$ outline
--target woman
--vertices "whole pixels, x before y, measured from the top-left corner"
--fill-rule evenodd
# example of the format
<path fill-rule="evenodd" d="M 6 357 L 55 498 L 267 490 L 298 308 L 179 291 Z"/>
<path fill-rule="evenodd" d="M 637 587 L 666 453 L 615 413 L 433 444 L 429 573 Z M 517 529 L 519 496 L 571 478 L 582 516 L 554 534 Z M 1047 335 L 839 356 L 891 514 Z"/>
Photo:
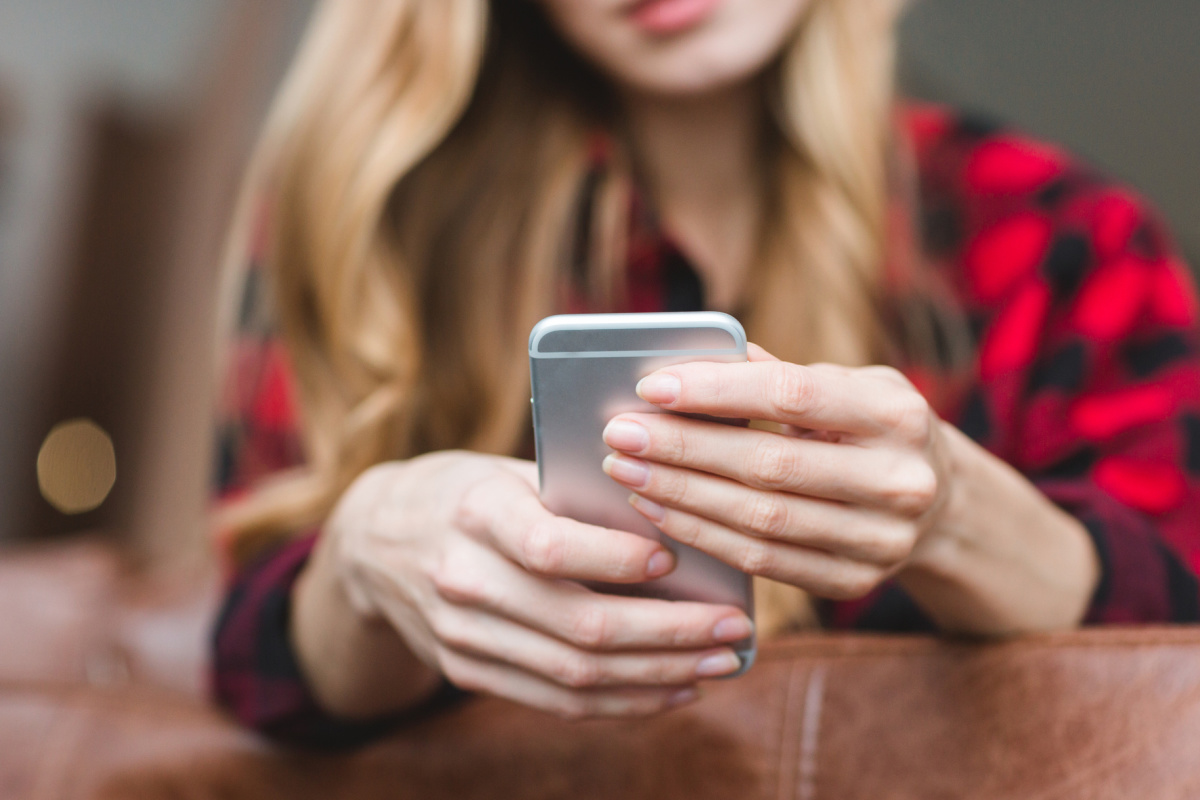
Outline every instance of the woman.
<path fill-rule="evenodd" d="M 937 110 L 901 109 L 892 95 L 894 0 L 438 0 L 323 4 L 275 109 L 246 194 L 262 268 L 251 269 L 223 434 L 222 525 L 237 573 L 216 631 L 215 692 L 247 722 L 284 738 L 331 745 L 360 741 L 467 688 L 569 716 L 648 714 L 692 701 L 698 681 L 737 670 L 729 642 L 808 624 L 807 595 L 826 625 L 991 636 L 1103 623 L 1197 618 L 1200 406 L 1195 297 L 1185 270 L 1142 204 L 1048 147 Z M 575 580 L 641 581 L 672 569 L 670 550 L 638 537 L 553 517 L 538 502 L 530 451 L 525 340 L 534 321 L 554 311 L 685 310 L 703 307 L 734 312 L 758 344 L 748 365 L 686 364 L 647 377 L 638 392 L 665 410 L 757 419 L 769 424 L 740 430 L 668 415 L 621 415 L 606 428 L 608 474 L 631 490 L 635 506 L 665 533 L 756 575 L 757 621 L 732 608 L 592 595 Z"/>

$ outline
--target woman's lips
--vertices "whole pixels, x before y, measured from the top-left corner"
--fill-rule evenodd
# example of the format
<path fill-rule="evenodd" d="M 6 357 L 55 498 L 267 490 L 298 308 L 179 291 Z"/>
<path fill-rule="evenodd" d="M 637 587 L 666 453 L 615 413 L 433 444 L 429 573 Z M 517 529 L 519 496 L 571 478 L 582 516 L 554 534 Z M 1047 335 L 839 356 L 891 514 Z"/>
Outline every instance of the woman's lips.
<path fill-rule="evenodd" d="M 666 35 L 675 34 L 695 26 L 704 21 L 722 0 L 641 0 L 628 11 L 631 20 L 645 32 L 656 35 Z"/>

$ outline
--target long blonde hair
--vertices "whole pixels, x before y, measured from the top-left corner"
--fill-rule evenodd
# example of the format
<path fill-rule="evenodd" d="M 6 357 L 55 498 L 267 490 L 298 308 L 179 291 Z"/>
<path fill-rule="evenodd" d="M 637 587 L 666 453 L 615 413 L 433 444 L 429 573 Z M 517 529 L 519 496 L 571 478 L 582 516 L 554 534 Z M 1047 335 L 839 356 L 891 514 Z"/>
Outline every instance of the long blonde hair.
<path fill-rule="evenodd" d="M 243 192 L 239 222 L 229 250 L 232 271 L 244 263 L 251 214 L 266 208 L 264 261 L 298 386 L 308 460 L 305 468 L 261 487 L 222 512 L 237 558 L 320 520 L 353 479 L 373 463 L 451 447 L 512 455 L 526 436 L 529 386 L 524 342 L 533 323 L 555 309 L 567 262 L 580 261 L 598 298 L 619 282 L 631 182 L 630 160 L 618 150 L 581 205 L 581 188 L 590 174 L 589 138 L 596 130 L 614 130 L 615 112 L 604 85 L 547 27 L 534 3 L 475 0 L 326 1 L 319 7 L 271 114 Z M 743 319 L 752 338 L 788 361 L 861 364 L 889 357 L 882 271 L 887 234 L 893 137 L 893 28 L 902 0 L 813 0 L 788 49 L 772 69 L 769 109 L 773 143 L 763 148 L 763 190 L 769 201 Z"/>

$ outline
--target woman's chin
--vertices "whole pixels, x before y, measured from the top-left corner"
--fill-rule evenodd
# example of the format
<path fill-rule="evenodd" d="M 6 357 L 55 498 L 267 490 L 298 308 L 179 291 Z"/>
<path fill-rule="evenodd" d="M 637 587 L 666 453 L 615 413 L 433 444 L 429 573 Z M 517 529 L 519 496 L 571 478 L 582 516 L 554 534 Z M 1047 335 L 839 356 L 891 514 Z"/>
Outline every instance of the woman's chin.
<path fill-rule="evenodd" d="M 730 57 L 719 48 L 706 46 L 702 43 L 681 42 L 677 47 L 657 49 L 643 57 L 607 70 L 611 78 L 625 90 L 643 95 L 668 98 L 702 97 L 742 84 L 761 72 L 764 65 L 755 61 L 743 63 Z"/>

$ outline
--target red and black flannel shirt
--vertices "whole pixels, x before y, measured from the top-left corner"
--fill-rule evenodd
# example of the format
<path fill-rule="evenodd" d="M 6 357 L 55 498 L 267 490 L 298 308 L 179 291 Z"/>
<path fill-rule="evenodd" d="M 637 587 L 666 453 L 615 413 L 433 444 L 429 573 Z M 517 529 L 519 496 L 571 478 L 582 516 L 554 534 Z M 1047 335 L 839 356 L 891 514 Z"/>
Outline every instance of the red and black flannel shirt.
<path fill-rule="evenodd" d="M 1085 524 L 1100 557 L 1103 574 L 1086 615 L 1088 624 L 1193 621 L 1200 616 L 1200 344 L 1197 334 L 1198 305 L 1190 274 L 1144 201 L 1055 149 L 997 127 L 932 108 L 917 108 L 904 116 L 917 150 L 924 254 L 962 304 L 974 336 L 974 359 L 968 389 L 940 413 L 980 444 L 1018 469 L 1046 495 Z M 214 634 L 213 686 L 217 698 L 247 724 L 290 741 L 334 747 L 364 741 L 396 724 L 396 719 L 347 724 L 323 714 L 304 684 L 286 634 L 290 589 L 318 534 L 311 533 L 235 573 Z M 239 493 L 270 473 L 304 461 L 286 352 L 271 323 L 263 274 L 251 268 L 220 430 L 218 488 L 221 497 Z M 704 289 L 694 269 L 642 209 L 629 247 L 627 311 L 696 310 L 704 307 Z M 859 601 L 821 604 L 823 618 L 830 627 L 901 631 L 932 629 L 932 623 L 894 582 Z M 449 687 L 433 705 L 454 695 Z"/>

